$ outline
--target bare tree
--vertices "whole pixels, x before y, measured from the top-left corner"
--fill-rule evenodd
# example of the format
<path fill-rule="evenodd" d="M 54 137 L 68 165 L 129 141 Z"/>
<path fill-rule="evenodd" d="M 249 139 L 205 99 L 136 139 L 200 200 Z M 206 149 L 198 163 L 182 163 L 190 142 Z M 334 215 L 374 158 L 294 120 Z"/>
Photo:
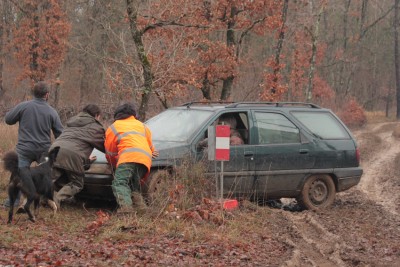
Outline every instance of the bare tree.
<path fill-rule="evenodd" d="M 396 91 L 397 106 L 396 117 L 398 121 L 400 118 L 400 57 L 399 36 L 399 28 L 398 30 L 400 19 L 399 21 L 399 16 L 400 0 L 395 0 L 395 4 L 394 9 L 395 10 L 394 17 L 394 45 L 395 63 Z"/>
<path fill-rule="evenodd" d="M 4 57 L 4 34 L 5 26 L 4 28 L 5 20 L 5 6 L 6 2 L 1 2 L 0 5 L 0 16 L 1 14 L 0 21 L 0 97 L 4 94 L 3 83 L 3 75 Z"/>
<path fill-rule="evenodd" d="M 150 96 L 153 90 L 153 76 L 150 62 L 146 55 L 142 38 L 143 38 L 143 32 L 138 28 L 137 21 L 138 12 L 140 4 L 140 0 L 126 0 L 129 23 L 131 34 L 134 42 L 136 46 L 137 55 L 140 61 L 142 67 L 144 83 L 141 95 L 141 102 L 139 107 L 138 114 L 140 119 L 145 120 Z"/>
<path fill-rule="evenodd" d="M 317 14 L 317 17 L 314 28 L 313 30 L 309 30 L 309 33 L 311 37 L 312 43 L 311 55 L 310 60 L 310 65 L 308 75 L 308 83 L 305 94 L 305 98 L 307 102 L 311 102 L 312 98 L 313 84 L 314 76 L 316 61 L 317 46 L 319 37 L 319 32 L 320 22 L 322 14 L 323 13 L 325 8 L 325 4 L 323 2 L 322 5 L 319 10 Z"/>
<path fill-rule="evenodd" d="M 283 44 L 285 37 L 285 29 L 287 16 L 289 5 L 289 0 L 284 0 L 283 6 L 282 9 L 281 26 L 279 30 L 279 35 L 277 45 L 275 52 L 275 59 L 273 73 L 273 84 L 276 85 L 278 81 L 278 77 L 280 73 L 281 69 L 280 62 L 281 53 L 282 53 Z M 271 93 L 274 94 L 275 88 L 271 88 Z"/>
<path fill-rule="evenodd" d="M 11 6 L 8 0 L 5 0 L 0 2 L 0 16 L 1 14 L 0 21 L 0 97 L 4 96 L 5 91 L 5 87 L 3 81 L 3 75 L 7 52 L 6 54 L 6 46 L 8 42 L 10 33 L 10 22 L 11 10 Z"/>

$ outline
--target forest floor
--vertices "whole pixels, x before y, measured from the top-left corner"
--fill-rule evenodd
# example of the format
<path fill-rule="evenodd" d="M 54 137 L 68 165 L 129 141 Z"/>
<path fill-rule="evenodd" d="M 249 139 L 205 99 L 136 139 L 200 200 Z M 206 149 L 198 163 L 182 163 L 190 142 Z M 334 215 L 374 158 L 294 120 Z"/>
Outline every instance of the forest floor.
<path fill-rule="evenodd" d="M 305 211 L 298 211 L 289 200 L 282 200 L 286 204 L 280 209 L 243 202 L 238 210 L 226 212 L 215 210 L 211 201 L 198 205 L 209 209 L 199 209 L 199 213 L 161 212 L 146 216 L 127 215 L 121 216 L 108 211 L 106 206 L 97 206 L 81 205 L 65 207 L 54 217 L 50 209 L 43 207 L 36 223 L 31 223 L 25 214 L 16 214 L 12 225 L 6 225 L 7 213 L 5 208 L 0 209 L 0 266 L 143 266 L 345 266 L 400 266 L 400 139 L 392 135 L 399 123 L 387 123 L 371 124 L 362 129 L 353 131 L 360 147 L 364 172 L 360 184 L 346 192 L 338 193 L 333 206 L 321 212 Z M 6 187 L 9 174 L 1 171 L 0 202 L 6 198 Z"/>

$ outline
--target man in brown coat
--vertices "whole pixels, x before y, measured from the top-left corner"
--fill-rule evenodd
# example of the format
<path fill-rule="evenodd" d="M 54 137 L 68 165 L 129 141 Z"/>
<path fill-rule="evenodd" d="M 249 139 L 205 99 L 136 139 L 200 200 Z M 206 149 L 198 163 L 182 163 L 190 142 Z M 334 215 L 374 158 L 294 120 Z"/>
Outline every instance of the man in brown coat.
<path fill-rule="evenodd" d="M 49 151 L 57 147 L 60 148 L 53 167 L 53 177 L 56 189 L 62 188 L 55 194 L 54 200 L 59 207 L 60 203 L 65 200 L 72 200 L 75 195 L 83 189 L 84 181 L 84 175 L 85 171 L 90 165 L 91 161 L 89 157 L 93 149 L 95 148 L 105 153 L 104 144 L 105 129 L 99 121 L 101 110 L 97 105 L 89 104 L 83 108 L 82 112 L 68 120 L 66 124 L 67 126 L 62 133 L 51 146 Z"/>

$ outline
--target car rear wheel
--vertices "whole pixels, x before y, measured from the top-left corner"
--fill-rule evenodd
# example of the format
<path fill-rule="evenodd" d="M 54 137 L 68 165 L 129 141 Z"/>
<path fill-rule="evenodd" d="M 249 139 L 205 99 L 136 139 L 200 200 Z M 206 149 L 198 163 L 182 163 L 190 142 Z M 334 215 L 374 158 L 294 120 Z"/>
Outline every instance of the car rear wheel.
<path fill-rule="evenodd" d="M 311 175 L 306 181 L 303 187 L 301 194 L 297 199 L 298 202 L 303 208 L 313 210 L 318 210 L 323 209 L 331 205 L 334 201 L 336 192 L 334 183 L 332 179 L 329 175 Z"/>
<path fill-rule="evenodd" d="M 160 201 L 167 192 L 167 178 L 170 174 L 168 170 L 154 170 L 156 171 L 151 171 L 151 172 L 144 185 L 143 189 L 143 193 L 149 205 L 153 203 L 157 200 Z"/>

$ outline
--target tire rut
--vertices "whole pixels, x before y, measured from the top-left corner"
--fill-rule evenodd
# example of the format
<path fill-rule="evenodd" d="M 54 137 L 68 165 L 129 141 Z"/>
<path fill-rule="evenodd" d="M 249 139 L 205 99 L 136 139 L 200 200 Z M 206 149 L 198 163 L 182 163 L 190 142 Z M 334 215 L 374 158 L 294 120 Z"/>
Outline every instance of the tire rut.
<path fill-rule="evenodd" d="M 364 168 L 364 172 L 360 182 L 357 186 L 369 199 L 383 206 L 384 209 L 393 214 L 398 215 L 396 204 L 393 200 L 392 194 L 385 193 L 386 189 L 392 187 L 387 182 L 388 176 L 392 167 L 394 159 L 400 152 L 400 141 L 392 136 L 392 131 L 386 131 L 386 132 L 376 134 L 382 139 L 382 146 L 371 159 L 366 162 L 362 162 L 361 166 Z M 379 131 L 379 127 L 372 128 L 373 132 Z M 388 170 L 386 172 L 381 170 Z"/>
<path fill-rule="evenodd" d="M 348 266 L 349 262 L 349 256 L 344 252 L 354 250 L 354 244 L 341 237 L 339 233 L 335 234 L 324 227 L 324 217 L 311 211 L 304 211 L 299 213 L 287 212 L 282 213 L 289 223 L 290 229 L 284 240 L 289 246 L 293 247 L 292 257 L 282 265 L 287 267 L 296 266 L 319 266 L 330 267 L 337 266 L 341 267 Z M 370 125 L 367 131 L 377 135 L 382 139 L 382 143 L 371 159 L 360 164 L 364 169 L 364 173 L 359 184 L 355 189 L 359 189 L 363 197 L 378 204 L 385 211 L 397 216 L 396 203 L 393 199 L 393 194 L 386 193 L 391 190 L 390 178 L 389 171 L 381 171 L 384 170 L 391 170 L 396 156 L 400 151 L 400 141 L 395 139 L 392 135 L 393 129 L 384 124 Z M 345 198 L 351 192 L 344 192 L 341 197 Z M 366 141 L 363 145 L 369 145 Z M 364 128 L 363 133 L 367 132 Z M 353 260 L 357 261 L 356 256 Z"/>
<path fill-rule="evenodd" d="M 340 256 L 340 252 L 346 245 L 341 241 L 340 237 L 329 231 L 319 222 L 311 212 L 306 211 L 301 213 L 293 213 L 287 212 L 283 214 L 290 222 L 292 228 L 290 232 L 290 236 L 287 236 L 285 242 L 294 248 L 292 258 L 284 263 L 282 266 L 310 266 L 337 267 L 346 266 Z"/>

